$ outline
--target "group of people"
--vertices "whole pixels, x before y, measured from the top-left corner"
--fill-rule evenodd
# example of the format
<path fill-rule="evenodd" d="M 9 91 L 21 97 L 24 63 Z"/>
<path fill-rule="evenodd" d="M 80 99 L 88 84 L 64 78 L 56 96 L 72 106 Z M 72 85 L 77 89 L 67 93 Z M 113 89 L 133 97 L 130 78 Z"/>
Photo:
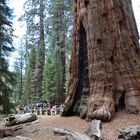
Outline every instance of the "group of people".
<path fill-rule="evenodd" d="M 63 105 L 58 105 L 56 104 L 52 106 L 50 103 L 46 103 L 41 102 L 41 103 L 31 104 L 24 106 L 20 107 L 15 111 L 20 114 L 30 113 L 28 112 L 36 113 L 38 115 L 46 115 L 44 114 L 51 115 L 56 115 L 60 113 L 60 109 L 62 106 Z"/>

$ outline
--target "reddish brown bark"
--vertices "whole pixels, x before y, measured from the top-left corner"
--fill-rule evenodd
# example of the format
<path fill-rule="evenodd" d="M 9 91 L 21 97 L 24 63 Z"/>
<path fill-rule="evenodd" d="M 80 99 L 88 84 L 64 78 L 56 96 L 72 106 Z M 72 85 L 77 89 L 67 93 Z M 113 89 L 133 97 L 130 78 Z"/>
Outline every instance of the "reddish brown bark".
<path fill-rule="evenodd" d="M 73 0 L 74 25 L 73 30 L 73 45 L 70 68 L 70 78 L 67 96 L 64 106 L 63 110 L 62 115 L 66 115 L 70 114 L 75 113 L 81 116 L 81 99 L 84 94 L 87 98 L 87 102 L 83 104 L 87 107 L 85 107 L 85 117 L 88 119 L 92 119 L 97 118 L 106 121 L 110 120 L 116 109 L 122 108 L 124 107 L 128 112 L 133 113 L 140 113 L 140 51 L 139 47 L 138 42 L 139 37 L 133 13 L 131 1 L 129 0 Z"/>

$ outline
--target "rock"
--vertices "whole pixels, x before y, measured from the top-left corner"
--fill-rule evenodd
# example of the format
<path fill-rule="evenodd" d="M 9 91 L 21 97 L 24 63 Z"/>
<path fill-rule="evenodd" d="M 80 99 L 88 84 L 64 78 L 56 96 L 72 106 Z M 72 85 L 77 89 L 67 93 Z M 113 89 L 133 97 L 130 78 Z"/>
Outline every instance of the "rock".
<path fill-rule="evenodd" d="M 140 125 L 134 125 L 136 126 L 131 126 L 127 128 L 122 128 L 124 129 L 119 130 L 120 133 L 118 137 L 119 139 L 124 138 L 126 140 L 140 140 Z"/>

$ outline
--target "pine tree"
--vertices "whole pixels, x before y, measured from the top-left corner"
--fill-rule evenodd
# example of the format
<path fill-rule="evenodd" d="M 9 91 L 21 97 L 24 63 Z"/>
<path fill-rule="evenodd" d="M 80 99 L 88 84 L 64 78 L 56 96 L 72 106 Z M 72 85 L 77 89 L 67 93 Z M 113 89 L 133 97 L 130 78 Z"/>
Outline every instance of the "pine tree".
<path fill-rule="evenodd" d="M 36 63 L 36 51 L 34 47 L 31 49 L 31 51 L 29 55 L 29 59 L 27 65 L 25 74 L 24 79 L 24 87 L 23 98 L 23 102 L 24 104 L 31 103 L 34 99 L 34 94 L 32 94 L 36 91 L 34 91 L 35 87 L 33 79 L 35 69 Z"/>
<path fill-rule="evenodd" d="M 66 72 L 66 58 L 70 58 L 66 56 L 66 45 L 70 47 L 70 39 L 71 29 L 70 27 L 72 23 L 71 12 L 71 1 L 67 1 L 67 2 L 63 0 L 47 1 L 47 5 L 45 0 L 36 1 L 38 0 L 26 1 L 24 10 L 25 8 L 25 13 L 23 17 L 21 19 L 26 21 L 27 25 L 26 43 L 28 55 L 30 58 L 31 53 L 30 52 L 32 47 L 36 48 L 36 63 L 35 70 L 33 73 L 32 79 L 29 80 L 32 86 L 31 88 L 32 90 L 32 97 L 34 98 L 34 102 L 35 102 L 42 99 L 42 96 L 46 98 L 49 93 L 51 98 L 54 97 L 55 100 L 64 100 Z M 53 73 L 54 71 L 53 76 L 46 76 L 50 69 L 54 68 Z M 45 44 L 47 44 L 46 64 L 45 61 Z M 25 74 L 25 80 L 29 78 L 27 70 L 28 69 L 27 67 Z M 44 17 L 44 13 L 49 16 Z M 29 64 L 29 59 L 27 59 L 27 63 Z M 26 85 L 24 89 L 29 88 Z M 47 81 L 52 81 L 52 83 Z M 48 87 L 52 88 L 51 89 L 47 88 Z M 48 86 L 46 87 L 45 86 L 46 84 Z M 68 26 L 66 25 L 68 22 Z M 33 31 L 36 30 L 36 32 Z"/>
<path fill-rule="evenodd" d="M 14 90 L 12 95 L 12 99 L 14 102 L 18 104 L 19 102 L 19 94 L 21 90 L 20 87 L 20 81 L 19 83 L 20 79 L 20 74 L 21 70 L 20 72 L 19 59 L 18 61 L 17 57 L 14 63 L 14 67 L 13 65 L 14 69 L 15 77 L 15 85 Z"/>
<path fill-rule="evenodd" d="M 11 19 L 12 17 L 12 11 L 7 5 L 6 0 L 1 0 L 0 3 L 0 113 L 8 113 L 10 110 L 11 103 L 10 102 L 10 95 L 12 92 L 12 86 L 14 79 L 13 75 L 8 69 L 8 63 L 7 58 L 10 52 L 12 52 L 14 49 L 12 45 L 12 32 L 13 32 Z"/>
<path fill-rule="evenodd" d="M 51 61 L 53 61 L 54 73 L 53 79 L 49 79 L 51 77 L 45 77 L 48 78 L 49 80 L 53 81 L 53 91 L 52 93 L 55 98 L 56 102 L 61 102 L 64 100 L 65 96 L 65 91 L 66 73 L 66 53 L 67 49 L 66 45 L 68 45 L 69 38 L 68 36 L 70 35 L 70 30 L 69 25 L 71 25 L 71 8 L 70 10 L 71 5 L 70 1 L 58 0 L 53 0 L 55 1 L 49 1 L 48 13 L 49 17 L 48 18 L 49 25 L 48 25 L 50 29 L 49 36 L 48 54 L 49 56 L 46 61 L 50 61 L 50 57 L 49 53 L 51 53 Z M 47 64 L 50 64 L 48 63 L 50 62 L 46 63 L 46 70 L 47 68 Z M 68 27 L 67 25 L 68 22 Z M 66 39 L 67 37 L 68 39 Z"/>
<path fill-rule="evenodd" d="M 15 85 L 16 83 L 14 90 L 13 97 L 14 101 L 18 104 L 21 104 L 23 93 L 24 78 L 25 64 L 26 58 L 25 60 L 26 52 L 26 48 L 25 48 L 23 39 L 21 39 L 21 42 L 19 47 L 18 45 L 19 49 L 18 47 L 17 52 L 16 61 L 14 63 L 14 68 L 13 72 L 14 72 L 16 76 L 16 80 Z"/>
<path fill-rule="evenodd" d="M 44 74 L 42 86 L 43 98 L 42 96 L 43 100 L 54 102 L 56 101 L 55 90 L 55 72 L 56 74 L 55 69 L 55 64 L 54 66 L 55 61 L 53 55 L 51 55 L 47 54 L 47 56 L 45 66 L 44 72 L 43 76 Z"/>
<path fill-rule="evenodd" d="M 36 101 L 41 101 L 42 99 L 42 90 L 43 74 L 45 62 L 45 44 L 44 29 L 44 0 L 40 0 L 39 7 L 40 5 L 39 10 L 40 8 L 39 15 L 40 20 L 39 23 L 40 21 L 39 26 L 40 33 L 39 36 L 39 43 L 37 51 L 37 58 L 35 70 L 34 75 L 35 91 L 34 93 L 36 97 Z"/>
<path fill-rule="evenodd" d="M 40 97 L 41 95 L 41 91 L 43 70 L 45 61 L 45 48 L 44 29 L 44 4 L 43 0 L 37 1 L 39 0 L 35 0 L 29 1 L 27 0 L 24 5 L 24 9 L 25 13 L 24 14 L 20 19 L 21 20 L 26 21 L 27 30 L 26 33 L 26 41 L 27 55 L 30 58 L 27 58 L 27 63 L 25 75 L 24 94 L 26 95 L 25 98 L 27 97 L 28 101 L 26 99 L 23 101 L 29 102 L 33 101 L 36 102 L 39 95 Z M 31 68 L 32 62 L 30 60 L 33 56 L 32 52 L 35 50 L 36 55 L 34 60 L 35 60 L 33 64 L 34 65 L 34 69 Z M 29 86 L 26 86 L 27 85 Z"/>

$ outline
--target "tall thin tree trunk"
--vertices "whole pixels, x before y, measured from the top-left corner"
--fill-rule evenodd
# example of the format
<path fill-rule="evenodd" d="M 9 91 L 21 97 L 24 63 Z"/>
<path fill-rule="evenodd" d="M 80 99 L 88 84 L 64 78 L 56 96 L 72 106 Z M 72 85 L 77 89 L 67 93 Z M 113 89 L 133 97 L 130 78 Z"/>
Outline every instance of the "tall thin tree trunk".
<path fill-rule="evenodd" d="M 43 20 L 44 22 L 43 18 L 44 20 L 44 13 L 43 15 L 45 6 L 44 4 L 44 0 L 40 0 L 40 42 L 41 40 L 44 44 L 44 25 Z"/>
<path fill-rule="evenodd" d="M 57 69 L 57 73 L 56 88 L 57 92 L 56 90 L 57 98 L 59 99 L 57 99 L 59 103 L 63 101 L 64 101 L 65 89 L 66 73 L 65 69 L 66 65 L 65 50 L 65 42 L 66 36 L 65 38 L 66 30 L 66 23 L 64 17 L 64 9 L 65 11 L 64 4 L 64 0 L 60 1 L 62 2 L 59 2 L 58 6 L 58 10 L 56 14 L 57 19 L 56 26 L 56 33 L 57 39 L 56 37 L 58 49 L 57 52 L 57 62 L 56 62 L 58 66 L 56 69 Z"/>
<path fill-rule="evenodd" d="M 65 49 L 66 45 L 65 47 L 65 43 L 66 35 L 65 37 L 66 32 L 66 28 L 65 25 L 66 27 L 65 23 L 66 25 L 64 18 L 64 0 L 61 6 L 63 10 L 61 10 L 60 17 L 61 17 L 60 28 L 61 35 L 60 42 L 60 47 L 59 45 L 60 49 L 60 60 L 61 64 L 60 62 L 61 66 L 61 80 L 60 78 L 61 82 L 61 87 L 62 85 L 61 90 L 61 95 L 60 95 L 62 98 L 61 103 L 64 99 L 65 89 L 66 75 L 66 70 L 65 72 L 66 64 Z"/>
<path fill-rule="evenodd" d="M 43 22 L 44 16 L 43 12 L 44 14 L 44 0 L 40 0 L 40 11 L 39 15 L 40 19 L 40 39 L 39 46 L 37 54 L 37 61 L 34 75 L 35 85 L 35 90 L 36 100 L 42 100 L 42 84 L 43 76 L 43 72 L 45 61 L 45 46 L 44 31 L 44 24 Z"/>
<path fill-rule="evenodd" d="M 20 88 L 19 99 L 20 101 L 23 93 L 23 57 L 21 55 L 21 57 L 20 60 L 21 58 L 20 63 Z"/>
<path fill-rule="evenodd" d="M 83 116 L 89 119 L 100 119 L 106 121 L 110 120 L 116 109 L 125 108 L 127 112 L 134 113 L 140 113 L 140 51 L 138 43 L 139 36 L 137 30 L 132 8 L 131 0 L 103 0 L 105 1 L 99 0 L 73 0 L 74 25 L 73 30 L 73 47 L 71 59 L 70 70 L 70 78 L 67 96 L 66 100 L 64 104 L 64 109 L 61 115 L 66 115 L 74 113 L 82 115 L 84 110 L 85 115 Z M 86 96 L 87 102 L 83 102 L 83 96 Z M 81 106 L 87 106 L 83 110 Z"/>

